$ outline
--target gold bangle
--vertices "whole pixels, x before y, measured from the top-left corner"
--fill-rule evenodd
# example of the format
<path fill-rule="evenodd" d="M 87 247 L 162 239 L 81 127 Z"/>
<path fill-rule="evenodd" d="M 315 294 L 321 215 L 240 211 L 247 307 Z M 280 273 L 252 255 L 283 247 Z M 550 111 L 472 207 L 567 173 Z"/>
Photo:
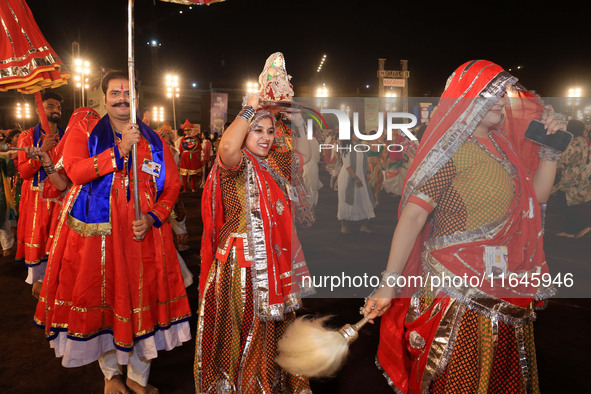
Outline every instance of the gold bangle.
<path fill-rule="evenodd" d="M 56 170 L 54 165 L 53 164 L 46 166 L 47 165 L 43 165 L 43 167 L 45 171 L 46 174 L 49 175 L 56 173 Z"/>

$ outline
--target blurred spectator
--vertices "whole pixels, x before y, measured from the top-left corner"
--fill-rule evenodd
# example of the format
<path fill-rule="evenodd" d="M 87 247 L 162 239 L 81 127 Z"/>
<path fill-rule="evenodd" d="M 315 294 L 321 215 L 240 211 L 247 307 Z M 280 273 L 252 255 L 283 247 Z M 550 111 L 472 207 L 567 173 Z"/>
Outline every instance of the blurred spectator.
<path fill-rule="evenodd" d="M 11 185 L 12 195 L 15 203 L 14 208 L 10 213 L 9 218 L 11 221 L 12 231 L 16 234 L 16 228 L 18 217 L 19 208 L 21 193 L 21 189 L 23 181 L 17 170 L 12 178 Z M 5 142 L 12 146 L 16 146 L 21 133 L 21 129 L 12 129 L 7 135 Z M 14 168 L 18 168 L 18 155 L 12 155 L 13 157 Z"/>
<path fill-rule="evenodd" d="M 5 142 L 15 147 L 18 140 L 18 138 L 21 132 L 21 130 L 17 129 L 13 129 L 8 133 L 4 142 Z"/>
<path fill-rule="evenodd" d="M 311 158 L 303 167 L 303 172 L 302 176 L 311 208 L 313 208 L 317 205 L 319 193 L 318 190 L 323 187 L 323 185 L 319 178 L 319 170 L 318 172 L 320 158 L 321 156 L 319 146 L 320 146 L 318 141 L 319 135 L 318 133 L 314 133 L 314 138 L 310 139 L 311 151 Z"/>
<path fill-rule="evenodd" d="M 375 217 L 374 209 L 375 205 L 373 194 L 368 185 L 368 181 L 370 174 L 370 170 L 366 152 L 356 152 L 350 144 L 343 152 L 341 156 L 342 160 L 342 166 L 338 178 L 338 207 L 337 218 L 341 224 L 340 233 L 347 234 L 351 232 L 351 222 L 356 222 L 360 223 L 359 231 L 367 233 L 374 232 L 368 227 L 369 219 Z M 360 143 L 356 134 L 352 138 L 353 144 Z"/>
<path fill-rule="evenodd" d="M 564 231 L 556 235 L 571 238 L 580 238 L 591 233 L 591 224 L 588 219 L 585 220 L 587 212 L 584 204 L 591 201 L 591 180 L 587 165 L 587 161 L 589 154 L 589 148 L 584 134 L 585 130 L 585 126 L 583 122 L 573 119 L 568 122 L 567 130 L 573 134 L 573 138 L 565 152 L 562 155 L 558 167 L 559 175 L 559 179 L 554 188 L 558 193 L 558 206 L 564 218 Z"/>
<path fill-rule="evenodd" d="M 15 253 L 15 238 L 12 229 L 15 218 L 15 203 L 11 188 L 10 181 L 16 172 L 14 162 L 15 153 L 14 151 L 3 157 L 0 157 L 0 244 L 3 256 L 9 256 Z"/>

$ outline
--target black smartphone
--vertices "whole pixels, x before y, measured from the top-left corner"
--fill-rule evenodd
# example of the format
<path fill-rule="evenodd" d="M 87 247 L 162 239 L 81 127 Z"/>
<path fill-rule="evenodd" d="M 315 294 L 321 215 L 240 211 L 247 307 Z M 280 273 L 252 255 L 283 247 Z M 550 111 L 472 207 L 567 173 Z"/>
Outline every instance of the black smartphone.
<path fill-rule="evenodd" d="M 568 146 L 573 136 L 570 132 L 559 130 L 554 134 L 548 135 L 543 123 L 537 120 L 532 120 L 529 125 L 525 133 L 525 137 L 537 143 L 554 149 L 561 152 L 564 152 Z"/>

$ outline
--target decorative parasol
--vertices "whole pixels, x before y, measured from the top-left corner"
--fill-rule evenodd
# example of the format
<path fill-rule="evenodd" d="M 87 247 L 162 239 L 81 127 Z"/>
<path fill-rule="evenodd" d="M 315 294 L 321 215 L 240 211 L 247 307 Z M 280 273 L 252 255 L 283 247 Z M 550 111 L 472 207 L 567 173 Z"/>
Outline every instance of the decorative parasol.
<path fill-rule="evenodd" d="M 43 129 L 49 131 L 49 125 L 43 109 L 40 90 L 50 88 L 54 88 L 66 84 L 70 74 L 66 71 L 62 62 L 55 52 L 45 39 L 36 23 L 30 10 L 24 0 L 0 0 L 0 22 L 3 28 L 0 32 L 0 91 L 17 90 L 24 93 L 30 94 L 34 93 Z"/>
<path fill-rule="evenodd" d="M 0 77 L 0 91 L 5 91 L 15 89 L 21 92 L 29 94 L 34 93 L 46 88 L 54 88 L 66 84 L 70 74 L 65 71 L 63 64 L 57 55 L 44 38 L 34 19 L 30 10 L 24 0 L 2 0 L 0 4 L 0 18 L 3 29 L 0 33 L 0 58 L 1 62 Z"/>

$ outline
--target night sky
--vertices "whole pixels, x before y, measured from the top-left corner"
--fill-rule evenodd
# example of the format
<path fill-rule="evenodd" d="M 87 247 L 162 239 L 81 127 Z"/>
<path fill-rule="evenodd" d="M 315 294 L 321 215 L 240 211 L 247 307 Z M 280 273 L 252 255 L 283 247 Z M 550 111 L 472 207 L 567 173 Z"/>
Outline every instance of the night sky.
<path fill-rule="evenodd" d="M 420 1 L 232 0 L 207 6 L 190 7 L 153 0 L 136 0 L 136 56 L 138 77 L 146 80 L 169 71 L 177 72 L 186 86 L 195 81 L 200 88 L 240 88 L 246 80 L 258 77 L 267 56 L 276 51 L 284 52 L 288 71 L 297 93 L 298 86 L 322 83 L 351 97 L 359 90 L 362 95 L 377 94 L 377 58 L 388 58 L 386 69 L 400 69 L 399 59 L 408 59 L 411 75 L 410 96 L 439 96 L 447 76 L 462 63 L 477 58 L 494 61 L 507 69 L 522 66 L 515 74 L 527 88 L 535 90 L 542 96 L 564 96 L 569 86 L 580 85 L 585 96 L 591 95 L 590 6 L 580 1 L 577 6 L 555 1 L 550 8 L 539 2 L 482 2 Z M 126 0 L 83 1 L 27 0 L 42 32 L 66 64 L 71 64 L 71 41 L 80 41 L 82 56 L 97 64 L 112 68 L 125 68 L 127 60 Z M 158 69 L 153 72 L 148 41 L 155 39 L 161 43 L 158 52 Z M 316 69 L 324 52 L 328 57 L 320 74 Z"/>

